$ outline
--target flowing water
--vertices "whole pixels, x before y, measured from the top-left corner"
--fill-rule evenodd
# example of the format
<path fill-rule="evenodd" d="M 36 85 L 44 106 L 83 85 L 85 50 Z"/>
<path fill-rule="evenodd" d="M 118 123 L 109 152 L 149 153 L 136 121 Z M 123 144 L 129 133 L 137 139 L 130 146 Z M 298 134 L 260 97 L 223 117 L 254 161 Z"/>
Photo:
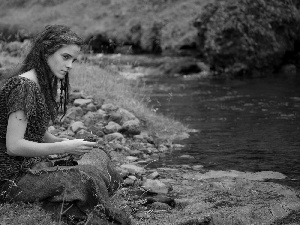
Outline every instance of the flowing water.
<path fill-rule="evenodd" d="M 152 165 L 153 167 L 169 165 L 203 165 L 205 169 L 216 170 L 232 170 L 256 172 L 261 171 L 274 171 L 284 173 L 288 178 L 281 182 L 300 189 L 300 80 L 280 78 L 226 81 L 202 80 L 189 79 L 182 77 L 173 78 L 159 77 L 147 77 L 146 83 L 153 91 L 152 97 L 153 107 L 163 114 L 170 116 L 189 125 L 190 128 L 198 130 L 198 132 L 192 133 L 189 138 L 178 143 L 186 145 L 182 150 L 170 152 Z M 187 154 L 193 157 L 189 159 L 179 157 Z"/>

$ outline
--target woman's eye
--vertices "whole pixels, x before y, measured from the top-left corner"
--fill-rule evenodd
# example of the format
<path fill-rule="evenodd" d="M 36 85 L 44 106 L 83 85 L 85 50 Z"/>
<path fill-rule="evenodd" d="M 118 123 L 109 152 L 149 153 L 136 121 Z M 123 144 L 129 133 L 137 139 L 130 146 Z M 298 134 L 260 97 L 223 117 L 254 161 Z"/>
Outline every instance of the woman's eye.
<path fill-rule="evenodd" d="M 63 57 L 65 60 L 69 59 L 69 56 L 67 55 L 63 55 Z"/>

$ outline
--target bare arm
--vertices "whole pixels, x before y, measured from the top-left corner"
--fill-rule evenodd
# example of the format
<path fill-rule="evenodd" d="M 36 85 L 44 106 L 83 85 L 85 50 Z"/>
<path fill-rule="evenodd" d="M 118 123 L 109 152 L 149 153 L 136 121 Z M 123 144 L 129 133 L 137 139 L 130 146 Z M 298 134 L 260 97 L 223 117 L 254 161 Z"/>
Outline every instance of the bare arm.
<path fill-rule="evenodd" d="M 65 141 L 68 139 L 66 138 L 61 138 L 57 137 L 49 132 L 47 130 L 44 135 L 44 139 L 45 143 L 53 143 L 58 142 Z"/>
<path fill-rule="evenodd" d="M 26 130 L 27 124 L 27 120 L 23 111 L 17 111 L 9 115 L 7 130 L 6 138 L 7 154 L 17 156 L 31 157 L 44 156 L 54 154 L 65 153 L 82 154 L 90 151 L 96 143 L 94 142 L 88 142 L 81 139 L 77 139 L 71 140 L 52 143 L 40 143 L 29 141 L 24 139 L 24 135 Z"/>

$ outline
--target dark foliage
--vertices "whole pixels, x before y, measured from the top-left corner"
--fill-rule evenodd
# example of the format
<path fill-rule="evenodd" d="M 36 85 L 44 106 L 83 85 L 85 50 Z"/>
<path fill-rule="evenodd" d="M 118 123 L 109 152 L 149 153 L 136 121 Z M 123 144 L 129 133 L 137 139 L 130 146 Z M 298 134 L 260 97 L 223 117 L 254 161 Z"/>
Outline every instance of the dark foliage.
<path fill-rule="evenodd" d="M 197 28 L 199 33 L 199 41 L 205 57 L 208 62 L 216 72 L 216 74 L 226 74 L 230 76 L 249 75 L 268 73 L 273 71 L 275 67 L 281 63 L 286 52 L 294 50 L 295 41 L 300 40 L 300 14 L 296 6 L 292 1 L 272 0 L 258 0 L 254 1 L 250 0 L 222 0 L 206 5 L 202 13 L 197 19 L 194 24 Z"/>

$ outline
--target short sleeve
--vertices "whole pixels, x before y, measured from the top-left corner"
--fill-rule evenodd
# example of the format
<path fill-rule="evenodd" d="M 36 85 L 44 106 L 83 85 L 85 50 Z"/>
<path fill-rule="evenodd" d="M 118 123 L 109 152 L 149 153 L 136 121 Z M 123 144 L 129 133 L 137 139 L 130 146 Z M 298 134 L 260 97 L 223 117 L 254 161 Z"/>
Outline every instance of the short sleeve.
<path fill-rule="evenodd" d="M 20 81 L 14 84 L 11 88 L 10 92 L 7 99 L 7 105 L 8 109 L 7 112 L 9 116 L 12 113 L 20 110 L 24 111 L 25 114 L 27 119 L 31 118 L 32 116 L 36 116 L 36 96 L 35 89 L 32 83 L 24 80 L 18 80 Z"/>

